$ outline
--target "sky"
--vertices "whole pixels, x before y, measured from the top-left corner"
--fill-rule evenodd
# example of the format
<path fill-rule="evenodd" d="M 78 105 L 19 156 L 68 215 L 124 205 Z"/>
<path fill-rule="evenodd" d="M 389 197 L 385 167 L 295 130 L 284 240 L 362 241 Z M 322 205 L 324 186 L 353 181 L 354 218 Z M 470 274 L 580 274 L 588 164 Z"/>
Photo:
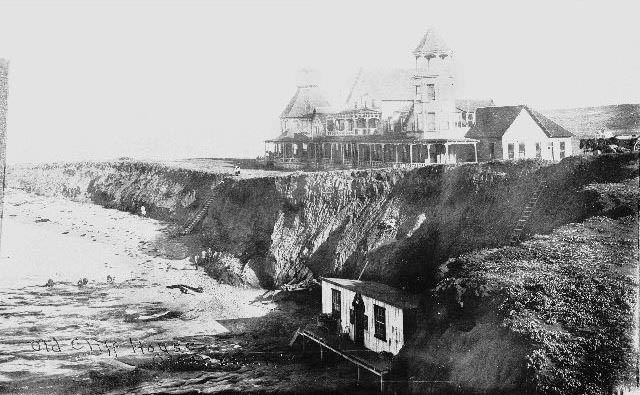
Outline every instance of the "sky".
<path fill-rule="evenodd" d="M 412 52 L 428 28 L 433 26 L 454 51 L 458 98 L 493 98 L 497 105 L 528 104 L 538 109 L 578 107 L 622 103 L 640 103 L 640 31 L 637 27 L 640 3 L 632 1 L 383 1 L 144 1 L 0 1 L 0 56 L 9 60 L 9 104 L 7 126 L 7 157 L 8 163 L 111 159 L 121 157 L 168 159 L 196 157 L 254 157 L 262 153 L 264 140 L 279 135 L 279 114 L 295 92 L 297 70 L 309 67 L 320 71 L 322 87 L 331 93 L 344 86 L 359 68 L 412 68 L 415 64 Z"/>

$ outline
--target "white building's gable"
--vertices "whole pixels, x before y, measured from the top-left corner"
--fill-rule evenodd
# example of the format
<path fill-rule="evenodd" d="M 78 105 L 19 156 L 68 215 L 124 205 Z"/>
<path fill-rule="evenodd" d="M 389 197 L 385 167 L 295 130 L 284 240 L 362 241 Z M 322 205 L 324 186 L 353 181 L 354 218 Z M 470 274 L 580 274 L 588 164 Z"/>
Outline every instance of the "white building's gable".
<path fill-rule="evenodd" d="M 503 133 L 502 141 L 537 142 L 546 141 L 548 137 L 528 112 L 523 108 L 504 134 Z"/>

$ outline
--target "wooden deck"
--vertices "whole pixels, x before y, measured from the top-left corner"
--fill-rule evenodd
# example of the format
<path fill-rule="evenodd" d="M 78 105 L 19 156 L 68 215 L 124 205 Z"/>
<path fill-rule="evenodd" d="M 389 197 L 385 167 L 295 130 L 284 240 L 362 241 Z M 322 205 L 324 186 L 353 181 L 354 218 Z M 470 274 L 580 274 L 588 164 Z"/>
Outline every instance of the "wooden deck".
<path fill-rule="evenodd" d="M 360 368 L 365 369 L 380 377 L 380 390 L 384 391 L 384 376 L 389 372 L 392 362 L 392 356 L 386 356 L 363 347 L 352 342 L 348 337 L 342 336 L 336 333 L 330 333 L 325 329 L 313 324 L 309 324 L 303 329 L 298 329 L 289 344 L 293 345 L 298 337 L 302 336 L 304 350 L 304 341 L 310 340 L 320 345 L 320 357 L 323 358 L 323 353 L 325 348 L 337 354 L 356 365 L 358 369 L 358 381 L 360 378 Z"/>

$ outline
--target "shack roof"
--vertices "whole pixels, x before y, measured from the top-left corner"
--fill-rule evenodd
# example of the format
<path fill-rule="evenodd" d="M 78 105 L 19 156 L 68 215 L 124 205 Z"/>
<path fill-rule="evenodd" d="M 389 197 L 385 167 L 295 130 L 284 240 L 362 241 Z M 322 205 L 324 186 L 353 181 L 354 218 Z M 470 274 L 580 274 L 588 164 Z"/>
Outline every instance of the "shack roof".
<path fill-rule="evenodd" d="M 348 279 L 332 278 L 327 278 L 323 277 L 322 280 L 326 282 L 352 291 L 371 298 L 388 304 L 397 307 L 404 309 L 414 309 L 418 307 L 418 296 L 404 292 L 396 288 L 383 284 L 371 281 L 365 281 Z"/>

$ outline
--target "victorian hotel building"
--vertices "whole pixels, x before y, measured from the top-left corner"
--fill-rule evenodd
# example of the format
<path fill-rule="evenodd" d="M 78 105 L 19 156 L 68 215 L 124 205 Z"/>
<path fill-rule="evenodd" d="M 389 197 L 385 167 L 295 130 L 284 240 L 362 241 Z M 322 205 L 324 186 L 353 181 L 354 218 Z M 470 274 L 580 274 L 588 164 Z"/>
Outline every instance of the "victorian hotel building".
<path fill-rule="evenodd" d="M 342 106 L 335 108 L 327 100 L 310 72 L 303 72 L 295 93 L 281 115 L 281 133 L 277 138 L 266 141 L 266 161 L 276 167 L 289 169 L 318 168 L 385 167 L 414 167 L 437 163 L 454 163 L 477 162 L 477 140 L 464 137 L 473 124 L 476 108 L 494 105 L 491 100 L 456 100 L 452 70 L 452 52 L 434 30 L 429 29 L 414 51 L 415 69 L 368 73 L 361 70 L 352 85 Z"/>

